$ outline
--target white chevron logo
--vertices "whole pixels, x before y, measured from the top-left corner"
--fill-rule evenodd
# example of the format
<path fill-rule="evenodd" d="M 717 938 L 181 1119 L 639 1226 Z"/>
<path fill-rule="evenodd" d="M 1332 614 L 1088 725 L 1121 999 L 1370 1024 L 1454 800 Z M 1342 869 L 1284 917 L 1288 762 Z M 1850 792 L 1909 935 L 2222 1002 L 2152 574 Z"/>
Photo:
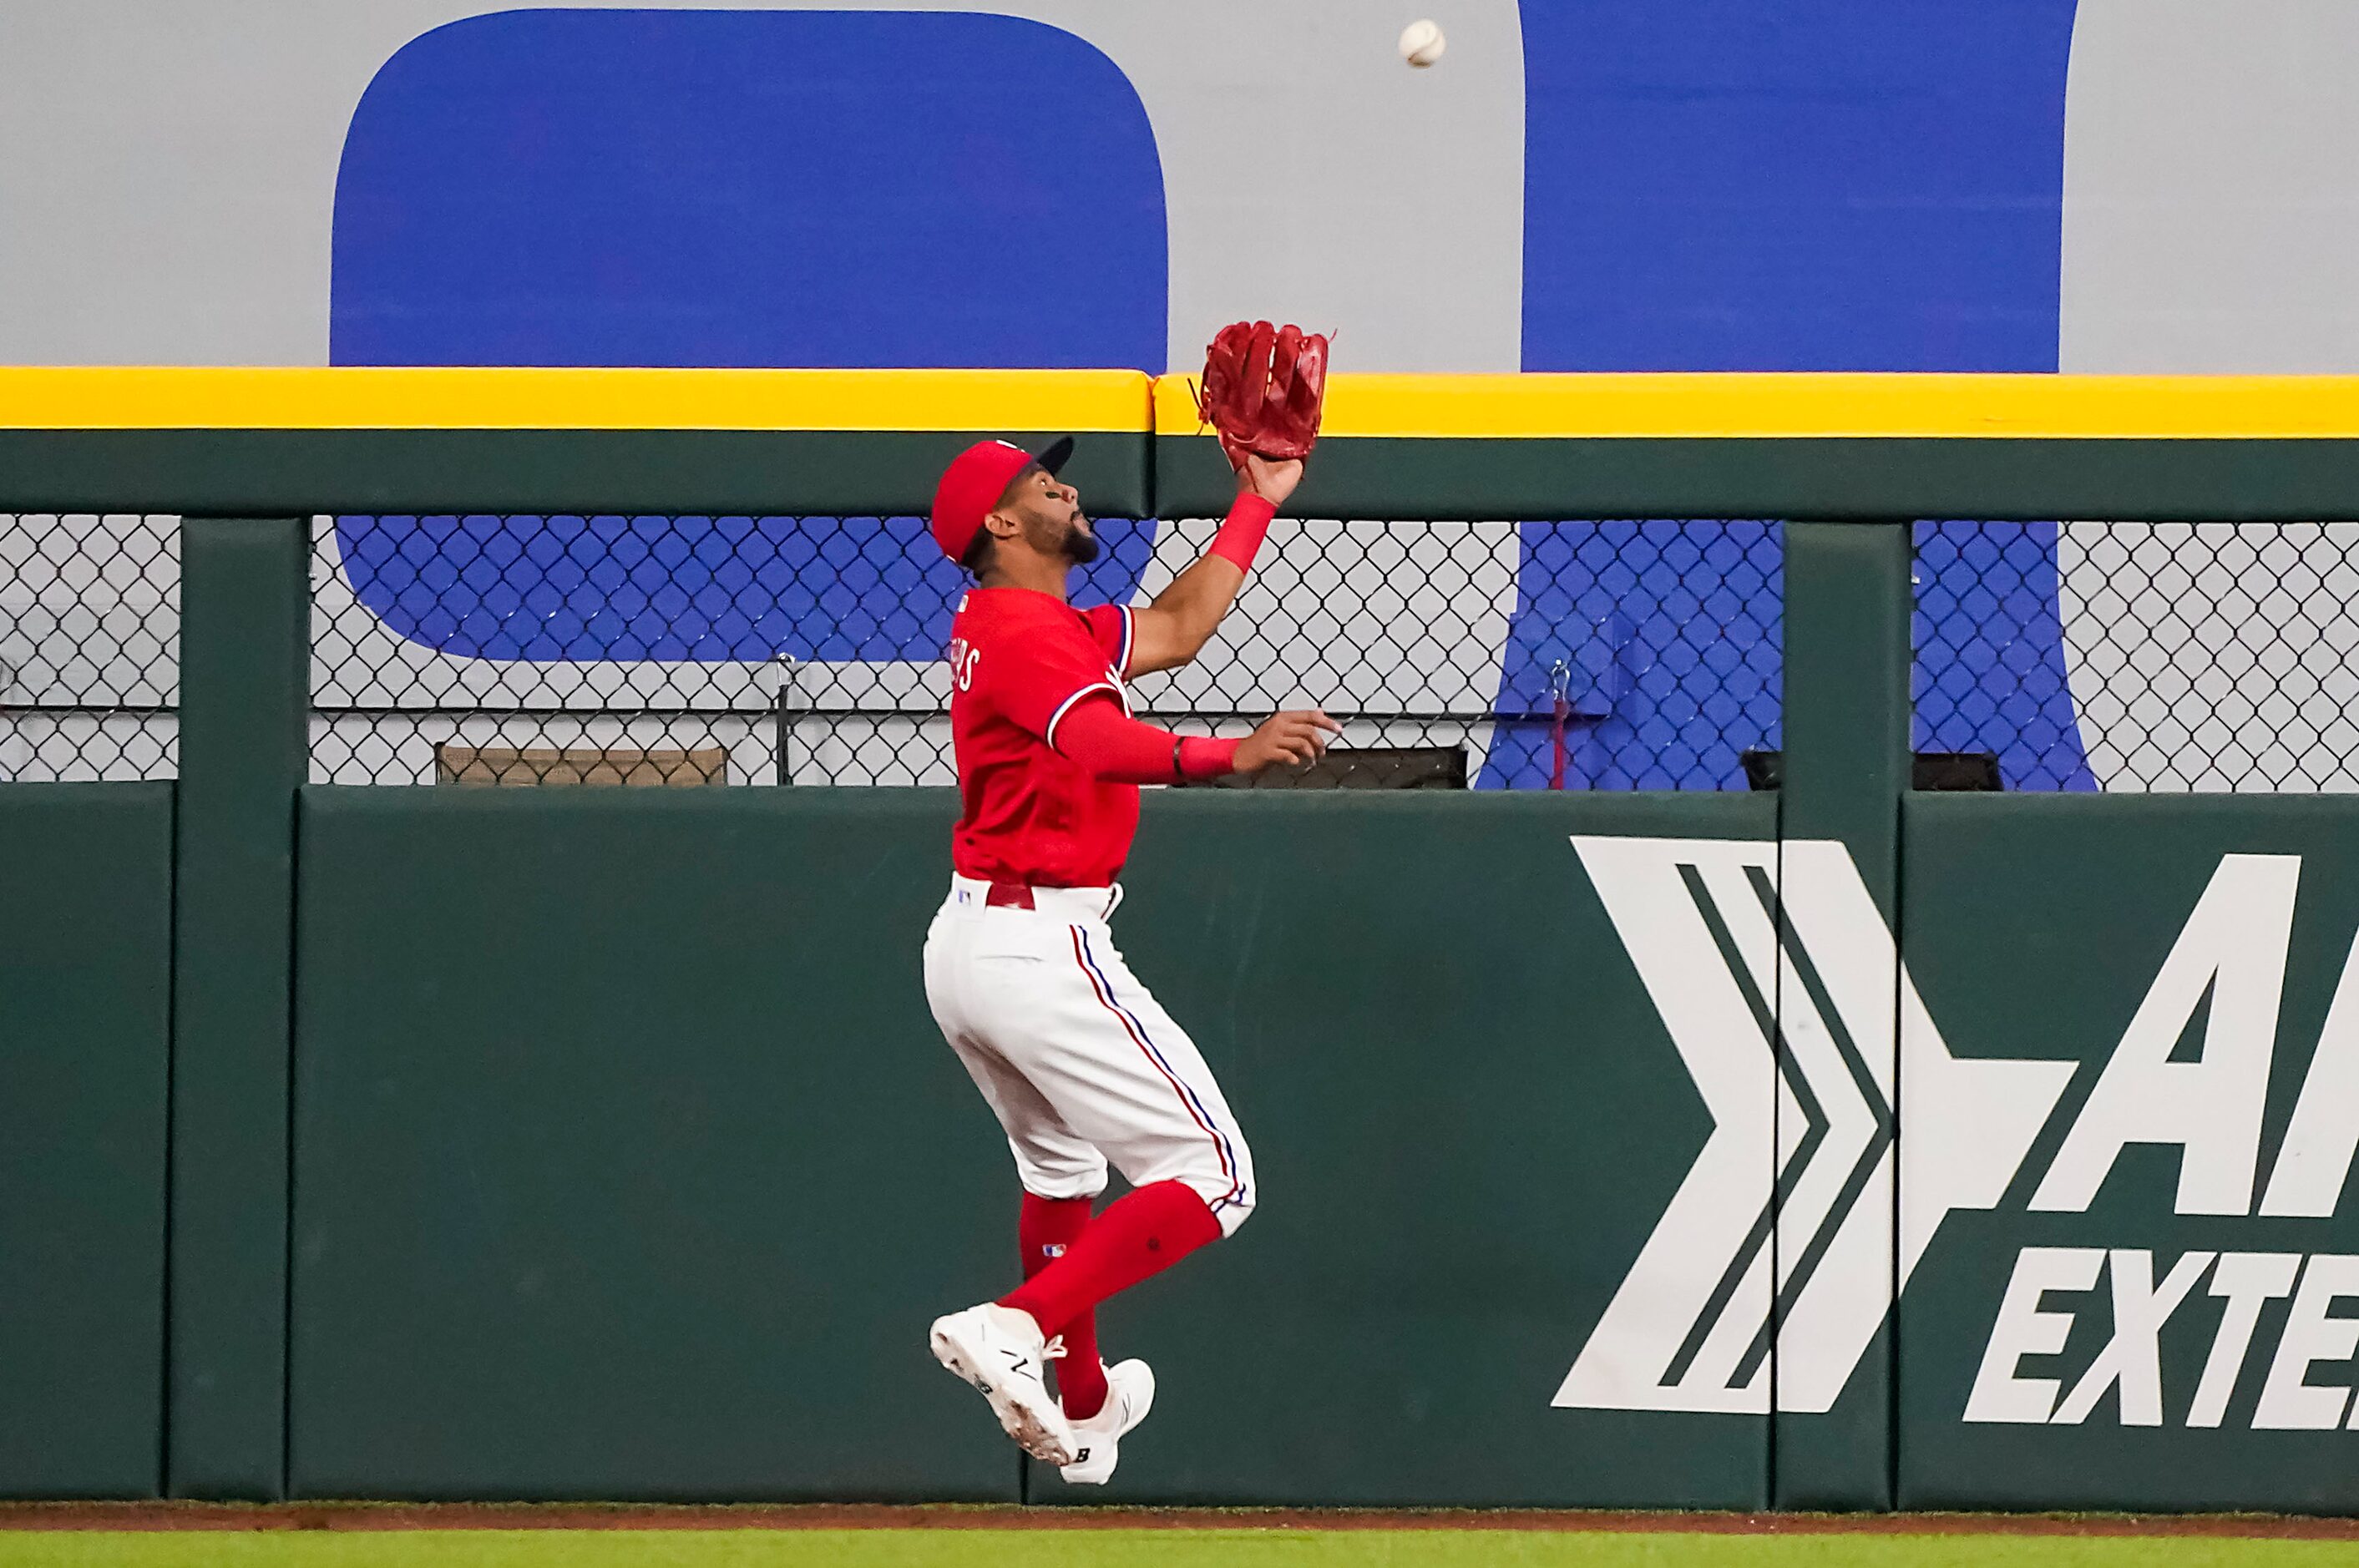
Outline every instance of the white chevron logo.
<path fill-rule="evenodd" d="M 1555 1406 L 1757 1414 L 1777 1410 L 1817 1413 L 1832 1407 L 1947 1213 L 1995 1206 L 2073 1073 L 2072 1062 L 1952 1057 L 1899 961 L 1892 935 L 1842 843 L 1574 836 L 1572 843 L 1714 1123 L 1708 1140 L 1556 1393 Z M 1894 1264 L 1896 1056 L 1909 1124 L 1897 1279 Z"/>

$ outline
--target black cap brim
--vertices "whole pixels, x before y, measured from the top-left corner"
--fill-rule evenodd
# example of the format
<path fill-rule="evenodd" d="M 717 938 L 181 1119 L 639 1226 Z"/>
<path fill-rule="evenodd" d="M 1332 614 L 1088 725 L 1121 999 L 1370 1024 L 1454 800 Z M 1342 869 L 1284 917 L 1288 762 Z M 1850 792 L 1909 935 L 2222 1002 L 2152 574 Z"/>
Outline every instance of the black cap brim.
<path fill-rule="evenodd" d="M 1071 456 L 1075 444 L 1073 437 L 1066 436 L 1054 441 L 1035 455 L 1032 461 L 1038 466 L 1052 475 L 1056 475 Z"/>

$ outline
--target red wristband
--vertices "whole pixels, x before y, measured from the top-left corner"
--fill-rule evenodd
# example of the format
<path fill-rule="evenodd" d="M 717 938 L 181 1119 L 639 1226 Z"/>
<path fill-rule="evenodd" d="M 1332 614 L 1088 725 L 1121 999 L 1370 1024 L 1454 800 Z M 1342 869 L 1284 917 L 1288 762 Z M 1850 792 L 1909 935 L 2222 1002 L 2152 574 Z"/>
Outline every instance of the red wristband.
<path fill-rule="evenodd" d="M 1256 554 L 1261 546 L 1277 506 L 1257 494 L 1247 493 L 1237 495 L 1208 551 L 1237 564 L 1241 571 L 1249 572 Z"/>
<path fill-rule="evenodd" d="M 1225 776 L 1234 771 L 1234 758 L 1240 741 L 1190 736 L 1180 738 L 1175 748 L 1174 763 L 1181 778 L 1193 780 L 1211 779 Z"/>

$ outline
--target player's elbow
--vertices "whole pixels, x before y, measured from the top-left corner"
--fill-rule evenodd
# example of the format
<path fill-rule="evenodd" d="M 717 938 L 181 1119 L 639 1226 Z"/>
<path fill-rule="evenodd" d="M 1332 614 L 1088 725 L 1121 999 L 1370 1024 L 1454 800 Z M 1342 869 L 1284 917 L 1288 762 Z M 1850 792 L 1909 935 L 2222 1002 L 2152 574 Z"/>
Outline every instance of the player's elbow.
<path fill-rule="evenodd" d="M 1218 625 L 1218 616 L 1207 616 L 1182 624 L 1176 637 L 1171 668 L 1179 668 L 1192 663 L 1211 641 Z"/>
<path fill-rule="evenodd" d="M 1211 627 L 1197 633 L 1175 627 L 1151 646 L 1145 646 L 1134 655 L 1127 672 L 1131 678 L 1169 671 L 1191 664 L 1211 639 Z"/>

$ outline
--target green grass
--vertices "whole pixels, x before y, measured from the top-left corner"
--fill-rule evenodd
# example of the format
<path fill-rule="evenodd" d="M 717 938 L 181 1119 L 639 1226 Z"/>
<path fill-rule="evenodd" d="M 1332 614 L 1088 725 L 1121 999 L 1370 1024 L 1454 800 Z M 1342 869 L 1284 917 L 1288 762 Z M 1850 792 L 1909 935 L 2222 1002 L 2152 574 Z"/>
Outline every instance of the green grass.
<path fill-rule="evenodd" d="M 1370 1564 L 1382 1568 L 1449 1568 L 1571 1564 L 1613 1568 L 1959 1568 L 1990 1563 L 2013 1568 L 2319 1568 L 2359 1563 L 2359 1542 L 2000 1535 L 1728 1535 L 1421 1530 L 605 1530 L 0 1532 L 0 1563 L 8 1568 L 971 1568 L 997 1563 L 1030 1568 L 1324 1568 Z"/>

